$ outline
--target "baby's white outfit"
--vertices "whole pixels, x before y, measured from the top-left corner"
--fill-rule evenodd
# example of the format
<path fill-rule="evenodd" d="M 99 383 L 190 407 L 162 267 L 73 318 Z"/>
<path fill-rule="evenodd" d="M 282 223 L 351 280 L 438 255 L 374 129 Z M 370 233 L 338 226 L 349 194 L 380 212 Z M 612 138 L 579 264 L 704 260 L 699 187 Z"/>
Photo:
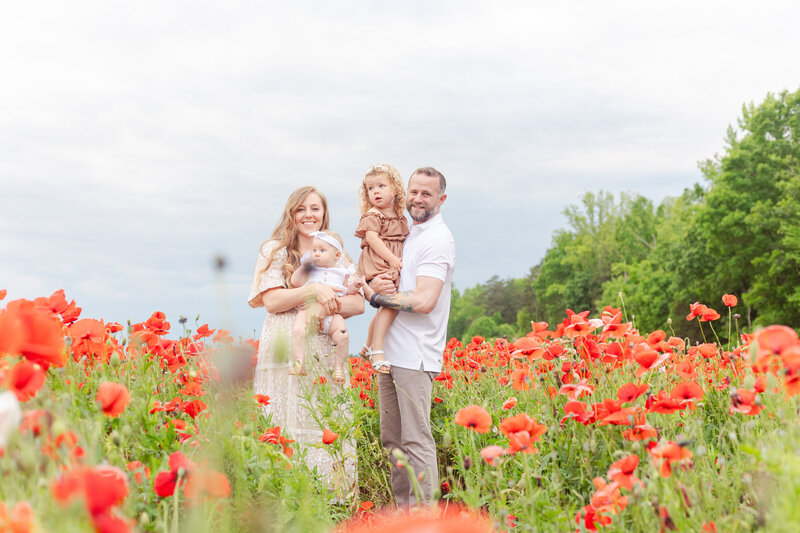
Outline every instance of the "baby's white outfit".
<path fill-rule="evenodd" d="M 338 296 L 346 296 L 345 278 L 349 275 L 354 275 L 356 272 L 355 266 L 351 264 L 347 268 L 333 267 L 316 267 L 311 271 L 305 284 L 316 283 L 332 287 Z M 333 316 L 327 316 L 323 321 L 323 332 L 328 334 Z"/>

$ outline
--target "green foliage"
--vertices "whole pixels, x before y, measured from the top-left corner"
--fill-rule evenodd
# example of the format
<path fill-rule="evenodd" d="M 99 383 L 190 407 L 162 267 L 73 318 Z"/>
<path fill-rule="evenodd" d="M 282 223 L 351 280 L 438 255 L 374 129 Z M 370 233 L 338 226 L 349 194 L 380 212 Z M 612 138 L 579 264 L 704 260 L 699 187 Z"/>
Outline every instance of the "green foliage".
<path fill-rule="evenodd" d="M 628 321 L 635 317 L 635 326 L 644 330 L 665 329 L 679 336 L 700 337 L 698 321 L 685 321 L 691 303 L 698 301 L 720 311 L 722 293 L 735 294 L 740 300 L 738 311 L 747 328 L 776 323 L 800 326 L 800 110 L 800 90 L 767 96 L 760 105 L 745 105 L 736 128 L 728 128 L 724 153 L 699 165 L 706 182 L 658 203 L 637 194 L 586 193 L 579 204 L 565 208 L 568 227 L 554 232 L 552 243 L 542 259 L 525 278 L 500 280 L 495 276 L 485 283 L 467 290 L 453 310 L 450 332 L 462 340 L 468 332 L 488 332 L 505 323 L 519 336 L 528 333 L 530 320 L 547 321 L 552 327 L 565 317 L 564 309 L 600 313 L 605 306 L 625 307 Z M 482 320 L 499 312 L 502 319 Z"/>

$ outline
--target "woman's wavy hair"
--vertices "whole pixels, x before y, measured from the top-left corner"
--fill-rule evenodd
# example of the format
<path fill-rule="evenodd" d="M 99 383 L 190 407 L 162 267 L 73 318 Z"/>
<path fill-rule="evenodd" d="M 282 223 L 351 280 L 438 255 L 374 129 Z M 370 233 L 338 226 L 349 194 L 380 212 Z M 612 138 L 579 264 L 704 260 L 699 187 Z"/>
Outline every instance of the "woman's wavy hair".
<path fill-rule="evenodd" d="M 295 215 L 299 207 L 311 193 L 317 194 L 321 200 L 323 211 L 321 230 L 329 230 L 329 215 L 326 197 L 313 186 L 304 186 L 294 191 L 288 198 L 284 211 L 269 240 L 277 242 L 266 262 L 266 266 L 259 274 L 265 272 L 270 266 L 277 252 L 283 248 L 287 251 L 287 261 L 282 265 L 282 270 L 285 280 L 289 280 L 292 274 L 300 264 L 301 255 L 299 251 L 299 240 L 297 228 L 295 222 Z"/>
<path fill-rule="evenodd" d="M 388 164 L 380 164 L 378 165 L 372 165 L 366 173 L 359 189 L 359 199 L 361 214 L 366 213 L 372 206 L 370 203 L 365 179 L 382 174 L 386 175 L 394 189 L 393 209 L 397 217 L 404 216 L 406 197 L 405 188 L 402 177 L 396 168 Z"/>

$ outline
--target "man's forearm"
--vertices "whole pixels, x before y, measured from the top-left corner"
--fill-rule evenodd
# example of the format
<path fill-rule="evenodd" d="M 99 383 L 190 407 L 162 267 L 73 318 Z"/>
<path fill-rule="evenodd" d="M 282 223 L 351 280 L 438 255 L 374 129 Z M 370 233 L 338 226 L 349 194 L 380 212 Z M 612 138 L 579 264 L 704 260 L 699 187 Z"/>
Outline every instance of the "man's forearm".
<path fill-rule="evenodd" d="M 406 292 L 396 293 L 391 295 L 375 294 L 370 299 L 370 303 L 378 305 L 386 308 L 409 312 L 420 312 L 419 307 L 419 303 L 415 290 L 405 291 Z"/>

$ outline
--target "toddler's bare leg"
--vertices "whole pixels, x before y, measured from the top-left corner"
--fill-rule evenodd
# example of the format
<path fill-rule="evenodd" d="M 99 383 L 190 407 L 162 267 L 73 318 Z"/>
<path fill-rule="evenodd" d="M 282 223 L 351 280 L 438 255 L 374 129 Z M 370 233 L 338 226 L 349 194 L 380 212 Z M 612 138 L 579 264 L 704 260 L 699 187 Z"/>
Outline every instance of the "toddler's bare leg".
<path fill-rule="evenodd" d="M 390 365 L 385 359 L 383 350 L 385 337 L 393 321 L 397 314 L 397 310 L 385 308 L 381 308 L 374 318 L 374 327 L 372 343 L 372 363 L 373 367 L 377 372 L 387 374 L 389 373 Z"/>
<path fill-rule="evenodd" d="M 335 356 L 333 377 L 336 384 L 343 385 L 346 381 L 346 377 L 345 366 L 347 359 L 349 347 L 349 337 L 343 317 L 336 313 L 332 318 L 329 331 L 332 339 L 335 344 Z"/>
<path fill-rule="evenodd" d="M 374 315 L 369 324 L 368 329 L 368 333 L 365 345 L 361 349 L 359 353 L 362 357 L 367 358 L 369 357 L 372 346 L 373 335 L 375 319 Z"/>
<path fill-rule="evenodd" d="M 292 325 L 291 336 L 291 349 L 293 358 L 292 365 L 289 371 L 289 375 L 305 375 L 304 360 L 305 337 L 307 332 L 306 323 L 306 314 L 305 310 L 299 310 Z"/>

